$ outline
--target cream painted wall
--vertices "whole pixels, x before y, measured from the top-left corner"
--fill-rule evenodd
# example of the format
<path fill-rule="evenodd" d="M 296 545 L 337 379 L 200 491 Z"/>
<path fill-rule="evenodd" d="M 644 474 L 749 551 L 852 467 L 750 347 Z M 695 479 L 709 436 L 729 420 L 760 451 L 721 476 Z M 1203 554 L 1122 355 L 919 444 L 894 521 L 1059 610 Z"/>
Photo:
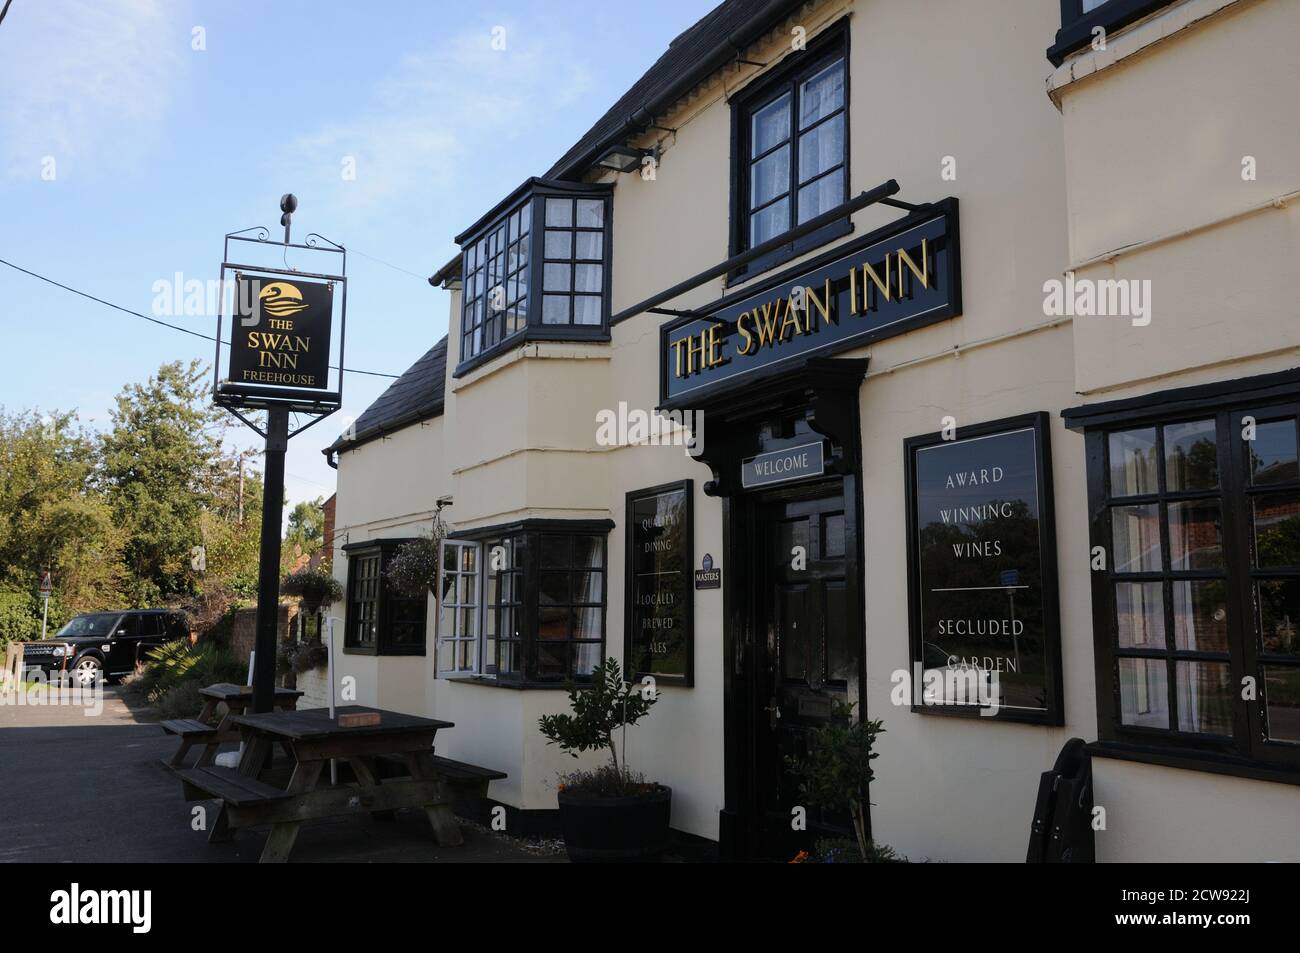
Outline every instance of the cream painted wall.
<path fill-rule="evenodd" d="M 1300 89 L 1300 60 L 1293 51 L 1300 30 L 1300 5 L 1284 0 L 1241 2 L 1101 71 L 1058 88 L 1066 138 L 1072 263 L 1081 264 L 1107 253 L 1194 230 L 1191 234 L 1121 254 L 1114 261 L 1078 268 L 1078 277 L 1150 281 L 1152 322 L 1141 328 L 1122 318 L 1088 318 L 1075 321 L 1076 376 L 1079 393 L 1091 395 L 1195 368 L 1285 349 L 1289 367 L 1300 361 L 1300 301 L 1293 292 L 1300 279 L 1300 214 L 1295 205 L 1234 217 L 1288 194 L 1300 199 L 1300 125 L 1294 122 L 1296 90 Z M 1248 155 L 1255 159 L 1257 179 L 1244 182 L 1242 161 Z M 1175 6 L 1162 18 L 1177 19 L 1181 10 Z M 1144 28 L 1158 36 L 1159 18 Z"/>
<path fill-rule="evenodd" d="M 1300 191 L 1300 129 L 1293 120 L 1300 73 L 1293 46 L 1300 33 L 1300 6 L 1288 0 L 1246 0 L 1223 7 L 1219 0 L 1186 0 L 1116 39 L 1109 54 L 1084 53 L 1062 66 L 1049 84 L 1061 107 L 1067 150 L 1070 256 L 1079 278 L 1151 281 L 1152 323 L 1138 328 L 1125 318 L 1078 317 L 1073 321 L 1074 385 L 1082 403 L 1279 371 L 1300 365 L 1296 285 L 1300 277 L 1300 215 L 1294 207 L 1266 207 L 1275 198 Z M 1099 859 L 1111 861 L 1300 860 L 1300 796 L 1288 785 L 1095 758 L 1096 802 L 1106 808 L 1107 830 L 1098 834 Z M 1242 159 L 1249 154 L 1257 161 L 1258 180 L 1242 181 Z M 1087 262 L 1113 252 L 1113 261 Z M 1058 504 L 1069 499 L 1058 487 Z"/>

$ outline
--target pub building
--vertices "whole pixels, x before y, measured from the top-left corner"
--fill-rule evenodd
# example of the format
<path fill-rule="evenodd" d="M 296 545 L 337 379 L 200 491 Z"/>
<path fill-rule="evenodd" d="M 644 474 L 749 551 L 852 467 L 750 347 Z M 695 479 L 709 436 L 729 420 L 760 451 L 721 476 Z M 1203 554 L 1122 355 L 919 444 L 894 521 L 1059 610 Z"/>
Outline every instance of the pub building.
<path fill-rule="evenodd" d="M 554 818 L 556 776 L 576 764 L 539 734 L 538 716 L 567 709 L 564 688 L 612 654 L 634 681 L 654 677 L 660 704 L 626 735 L 631 766 L 672 788 L 672 827 L 731 858 L 790 857 L 796 789 L 784 766 L 841 699 L 882 724 L 869 815 L 872 837 L 913 859 L 1023 861 L 1040 778 L 1072 737 L 1089 743 L 1098 861 L 1300 860 L 1300 339 L 1298 335 L 1300 131 L 1284 118 L 1299 92 L 1300 5 L 1287 0 L 1029 0 L 1016 3 L 727 0 L 690 27 L 566 154 L 506 196 L 483 195 L 484 214 L 455 238 L 461 252 L 429 280 L 451 292 L 449 330 L 324 452 L 339 469 L 333 567 L 347 594 L 334 672 L 355 679 L 358 702 L 454 721 L 444 754 L 508 772 L 490 791 L 518 831 Z M 405 599 L 390 588 L 384 568 L 401 542 L 427 533 L 445 523 L 437 597 Z"/>

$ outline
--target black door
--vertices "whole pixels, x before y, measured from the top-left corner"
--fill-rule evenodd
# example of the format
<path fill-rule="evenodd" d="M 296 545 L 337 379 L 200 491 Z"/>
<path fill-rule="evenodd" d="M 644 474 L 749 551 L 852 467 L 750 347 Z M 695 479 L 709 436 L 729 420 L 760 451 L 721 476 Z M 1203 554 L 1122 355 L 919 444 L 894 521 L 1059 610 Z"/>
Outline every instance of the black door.
<path fill-rule="evenodd" d="M 849 816 L 801 803 L 798 777 L 790 772 L 790 759 L 801 759 L 807 751 L 810 734 L 830 719 L 833 702 L 859 702 L 862 639 L 856 606 L 856 584 L 850 573 L 845 547 L 850 536 L 841 481 L 761 497 L 756 507 L 758 617 L 754 635 L 757 643 L 754 786 L 761 852 L 776 858 L 788 858 L 800 849 L 810 849 L 817 837 L 852 836 Z M 797 807 L 803 807 L 806 830 L 796 829 Z"/>

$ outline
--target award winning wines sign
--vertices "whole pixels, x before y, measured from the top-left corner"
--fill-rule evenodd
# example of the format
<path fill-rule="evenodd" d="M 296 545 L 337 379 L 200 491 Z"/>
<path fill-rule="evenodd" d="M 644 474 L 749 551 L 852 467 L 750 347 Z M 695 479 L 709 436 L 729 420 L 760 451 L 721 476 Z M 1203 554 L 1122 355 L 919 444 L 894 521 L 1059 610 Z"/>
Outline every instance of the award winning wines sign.
<path fill-rule="evenodd" d="M 1054 528 L 1047 414 L 1037 414 L 958 430 L 946 440 L 939 434 L 907 440 L 910 611 L 914 710 L 951 714 L 985 714 L 1001 719 L 1062 724 L 1060 651 Z"/>
<path fill-rule="evenodd" d="M 661 683 L 693 685 L 693 566 L 692 481 L 688 481 L 632 492 L 627 495 L 627 613 L 625 633 L 625 664 L 630 677 L 652 676 Z"/>
<path fill-rule="evenodd" d="M 240 385 L 326 389 L 328 378 L 333 297 L 333 283 L 275 279 L 237 274 L 234 316 L 231 331 L 231 352 L 227 378 L 233 384 Z"/>

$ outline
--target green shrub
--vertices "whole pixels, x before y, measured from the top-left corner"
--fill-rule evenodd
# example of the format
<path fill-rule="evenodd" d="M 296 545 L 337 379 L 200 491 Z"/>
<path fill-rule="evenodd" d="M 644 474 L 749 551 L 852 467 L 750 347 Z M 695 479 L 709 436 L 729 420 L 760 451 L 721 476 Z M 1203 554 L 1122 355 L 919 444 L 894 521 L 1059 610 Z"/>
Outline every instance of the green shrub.
<path fill-rule="evenodd" d="M 204 698 L 199 694 L 199 689 L 204 686 L 197 680 L 189 680 L 175 686 L 157 703 L 159 712 L 164 719 L 195 718 L 202 710 Z"/>
<path fill-rule="evenodd" d="M 164 644 L 149 653 L 140 678 L 140 689 L 150 703 L 162 706 L 166 698 L 181 686 L 192 684 L 197 698 L 197 689 L 218 682 L 244 683 L 246 676 L 245 667 L 232 653 L 204 643 L 192 645 L 186 640 L 175 640 Z"/>

